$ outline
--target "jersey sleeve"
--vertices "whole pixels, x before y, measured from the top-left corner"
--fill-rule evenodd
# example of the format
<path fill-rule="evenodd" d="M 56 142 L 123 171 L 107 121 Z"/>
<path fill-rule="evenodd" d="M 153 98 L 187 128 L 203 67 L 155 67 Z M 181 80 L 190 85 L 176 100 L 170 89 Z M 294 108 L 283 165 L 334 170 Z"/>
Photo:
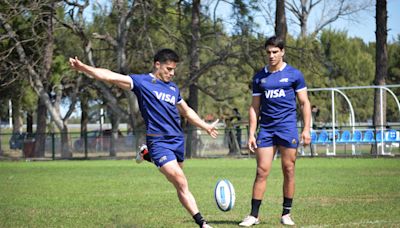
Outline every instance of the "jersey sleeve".
<path fill-rule="evenodd" d="M 176 103 L 178 104 L 182 102 L 183 100 L 181 96 L 180 91 L 178 87 L 176 87 L 178 91 L 176 92 L 178 92 L 177 101 Z"/>
<path fill-rule="evenodd" d="M 297 71 L 296 74 L 297 79 L 296 80 L 294 86 L 294 90 L 297 92 L 299 92 L 303 90 L 307 89 L 306 83 L 303 75 L 300 71 Z"/>
<path fill-rule="evenodd" d="M 252 91 L 252 96 L 261 96 L 262 92 L 262 90 L 260 86 L 260 81 L 259 76 L 258 78 L 256 74 L 253 78 L 252 87 L 253 93 Z"/>
<path fill-rule="evenodd" d="M 133 76 L 134 75 L 127 75 L 131 78 L 131 83 L 130 88 L 132 91 L 134 87 Z"/>
<path fill-rule="evenodd" d="M 128 76 L 131 78 L 131 91 L 134 91 L 140 87 L 139 85 L 140 81 L 139 82 L 140 77 L 137 76 L 139 75 L 132 74 Z"/>

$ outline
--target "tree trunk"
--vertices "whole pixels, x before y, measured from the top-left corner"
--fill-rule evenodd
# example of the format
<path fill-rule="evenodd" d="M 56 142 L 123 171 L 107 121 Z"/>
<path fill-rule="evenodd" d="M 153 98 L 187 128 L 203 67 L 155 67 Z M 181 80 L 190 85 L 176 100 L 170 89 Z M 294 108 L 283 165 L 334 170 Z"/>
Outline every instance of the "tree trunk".
<path fill-rule="evenodd" d="M 80 133 L 80 137 L 82 140 L 87 132 L 87 127 L 89 120 L 89 109 L 88 100 L 86 96 L 82 96 L 80 100 L 81 102 L 81 120 Z"/>
<path fill-rule="evenodd" d="M 275 32 L 276 36 L 280 38 L 285 41 L 286 40 L 287 32 L 287 26 L 285 12 L 285 0 L 276 0 L 276 5 L 277 11 L 276 9 L 275 26 Z"/>
<path fill-rule="evenodd" d="M 72 154 L 69 145 L 69 134 L 68 127 L 66 122 L 63 122 L 63 127 L 61 131 L 61 158 L 72 158 Z"/>
<path fill-rule="evenodd" d="M 116 148 L 118 144 L 118 137 L 119 139 L 118 131 L 120 120 L 120 119 L 119 115 L 118 115 L 113 112 L 109 112 L 110 114 L 110 119 L 112 127 L 112 133 L 109 139 L 106 140 L 110 140 L 109 147 L 110 156 L 112 157 L 116 157 Z"/>
<path fill-rule="evenodd" d="M 301 31 L 300 32 L 300 36 L 301 38 L 305 38 L 307 35 L 307 26 L 309 13 L 307 9 L 307 4 L 308 0 L 301 0 L 301 11 L 300 16 L 301 14 L 300 21 L 300 27 Z"/>
<path fill-rule="evenodd" d="M 33 133 L 33 115 L 32 111 L 27 111 L 27 115 L 26 120 L 27 128 L 26 130 L 28 135 L 32 135 Z"/>
<path fill-rule="evenodd" d="M 44 157 L 45 153 L 46 134 L 47 120 L 47 109 L 42 98 L 38 98 L 37 111 L 37 125 L 35 139 L 35 150 L 34 156 L 37 157 Z"/>
<path fill-rule="evenodd" d="M 2 143 L 2 139 L 1 126 L 0 127 L 0 156 L 3 156 Z M 0 117 L 0 124 L 1 122 L 1 115 Z"/>
<path fill-rule="evenodd" d="M 196 74 L 200 67 L 199 50 L 198 43 L 200 40 L 200 0 L 193 0 L 192 5 L 192 18 L 191 25 L 192 31 L 190 51 L 190 79 L 195 78 Z M 197 152 L 197 132 L 195 126 L 191 125 L 192 124 L 187 124 L 187 131 L 186 156 L 189 157 L 196 156 Z M 198 88 L 194 85 L 198 80 L 194 80 L 189 88 L 189 93 L 188 104 L 196 113 L 198 110 Z"/>
<path fill-rule="evenodd" d="M 132 132 L 137 127 L 136 118 L 135 120 L 136 113 L 140 112 L 139 111 L 139 108 L 137 98 L 131 91 L 125 91 L 124 89 L 124 93 L 128 100 L 129 114 L 128 118 L 129 122 L 128 123 L 130 127 L 127 129 L 130 129 Z"/>
<path fill-rule="evenodd" d="M 23 122 L 21 114 L 21 103 L 20 96 L 16 97 L 15 96 L 12 100 L 12 121 L 13 127 L 12 132 L 14 133 L 18 133 L 18 134 L 22 133 Z"/>
<path fill-rule="evenodd" d="M 126 55 L 130 21 L 133 14 L 133 10 L 136 3 L 132 3 L 130 8 L 125 7 L 121 5 L 120 9 L 124 11 L 120 18 L 118 25 L 117 42 L 117 47 L 116 45 L 117 53 L 117 60 L 119 72 L 123 74 L 128 74 L 128 67 Z M 128 129 L 134 130 L 137 126 L 135 115 L 139 112 L 139 108 L 137 98 L 131 91 L 125 91 L 124 89 L 124 93 L 128 101 L 128 118 L 130 127 Z M 141 3 L 143 8 L 144 3 Z M 121 120 L 119 118 L 118 122 Z"/>
<path fill-rule="evenodd" d="M 388 64 L 387 41 L 387 0 L 377 0 L 376 9 L 376 66 L 375 85 L 381 86 L 385 85 L 386 76 L 388 71 Z M 386 126 L 386 92 L 383 90 L 375 89 L 374 104 L 374 126 L 377 132 L 381 129 Z M 380 153 L 374 145 L 371 152 L 374 154 L 378 154 Z"/>

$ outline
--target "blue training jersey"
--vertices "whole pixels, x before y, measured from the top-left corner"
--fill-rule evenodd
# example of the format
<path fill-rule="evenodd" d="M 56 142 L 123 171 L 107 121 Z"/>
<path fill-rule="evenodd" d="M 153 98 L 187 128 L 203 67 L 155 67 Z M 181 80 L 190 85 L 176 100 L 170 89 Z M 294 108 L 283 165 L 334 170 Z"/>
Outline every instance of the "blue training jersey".
<path fill-rule="evenodd" d="M 132 79 L 133 85 L 132 91 L 136 94 L 138 101 L 140 111 L 146 125 L 146 130 L 147 134 L 164 135 L 175 136 L 183 134 L 181 126 L 180 114 L 175 104 L 182 102 L 179 89 L 175 83 L 171 82 L 165 82 L 156 78 L 153 74 L 148 73 L 139 75 L 135 74 L 129 75 Z"/>
<path fill-rule="evenodd" d="M 273 130 L 280 129 L 287 129 L 295 127 L 297 122 L 296 111 L 296 92 L 307 89 L 303 75 L 299 70 L 285 63 L 282 69 L 272 73 L 267 71 L 267 66 L 253 76 L 253 96 L 261 96 L 260 105 L 260 127 Z"/>

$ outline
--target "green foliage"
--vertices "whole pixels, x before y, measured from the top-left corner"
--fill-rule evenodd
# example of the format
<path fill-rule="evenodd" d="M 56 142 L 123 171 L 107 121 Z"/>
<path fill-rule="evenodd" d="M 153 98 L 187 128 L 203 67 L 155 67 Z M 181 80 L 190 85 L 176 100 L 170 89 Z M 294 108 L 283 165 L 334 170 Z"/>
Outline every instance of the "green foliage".
<path fill-rule="evenodd" d="M 387 84 L 399 84 L 400 82 L 400 36 L 398 36 L 397 41 L 388 45 L 388 67 Z M 400 118 L 400 115 L 399 110 L 397 105 L 392 97 L 388 95 L 387 104 L 387 117 L 388 115 L 387 121 L 394 122 L 398 122 Z M 400 89 L 398 88 L 393 88 L 394 91 L 397 96 L 397 98 L 399 98 L 398 94 L 400 93 Z"/>
<path fill-rule="evenodd" d="M 301 70 L 307 83 L 308 88 L 313 88 L 330 87 L 326 75 L 327 71 L 323 65 L 322 59 L 324 58 L 322 51 L 323 47 L 319 41 L 309 38 L 303 38 L 295 39 L 289 36 L 287 40 L 285 60 L 289 64 Z"/>
<path fill-rule="evenodd" d="M 24 93 L 22 97 L 22 110 L 24 110 L 30 112 L 34 112 L 36 109 L 37 102 L 38 98 L 35 91 L 33 91 L 32 87 L 28 86 L 26 87 L 25 88 Z"/>
<path fill-rule="evenodd" d="M 397 42 L 388 45 L 388 50 L 389 68 L 389 72 L 387 80 L 388 84 L 394 84 L 399 83 L 400 79 L 400 36 L 399 34 Z"/>
<path fill-rule="evenodd" d="M 265 65 L 267 61 L 263 47 L 266 37 L 253 33 L 254 20 L 252 12 L 259 10 L 259 2 L 235 0 L 232 4 L 233 9 L 234 31 L 226 32 L 226 27 L 221 20 L 215 21 L 206 10 L 208 6 L 202 5 L 199 51 L 201 67 L 221 57 L 220 62 L 204 71 L 196 83 L 201 89 L 199 96 L 199 114 L 203 117 L 211 113 L 216 117 L 223 118 L 231 113 L 232 108 L 238 108 L 244 120 L 247 120 L 247 111 L 251 97 L 251 82 L 253 75 Z M 288 35 L 286 50 L 285 61 L 302 71 L 306 80 L 308 88 L 321 88 L 351 86 L 372 85 L 375 73 L 375 43 L 366 44 L 359 38 L 348 38 L 346 31 L 324 30 L 318 38 L 299 38 Z M 151 71 L 153 54 L 159 49 L 167 47 L 177 50 L 181 58 L 174 81 L 182 88 L 182 94 L 185 99 L 188 95 L 191 30 L 191 1 L 151 0 L 135 4 L 131 17 L 125 22 L 128 27 L 128 37 L 126 49 L 128 73 L 141 73 Z M 122 1 L 124 6 L 120 9 L 111 2 L 95 8 L 90 14 L 89 9 L 92 5 L 85 9 L 84 21 L 78 21 L 76 10 L 71 12 L 72 7 L 63 2 L 56 5 L 55 36 L 54 56 L 51 77 L 44 83 L 51 88 L 62 84 L 64 98 L 69 99 L 80 75 L 68 69 L 68 58 L 78 56 L 86 63 L 84 49 L 86 42 L 59 23 L 80 23 L 84 26 L 81 32 L 86 34 L 90 40 L 95 65 L 118 71 L 116 47 L 105 41 L 97 38 L 92 34 L 107 35 L 117 40 L 118 24 L 123 10 L 128 10 L 133 1 Z M 37 2 L 17 1 L 15 11 L 11 11 L 8 4 L 0 5 L 0 12 L 11 14 L 9 22 L 20 39 L 24 41 L 26 54 L 37 62 L 37 68 L 40 72 L 42 50 L 46 41 L 45 27 L 41 20 L 47 9 L 30 10 Z M 26 102 L 24 110 L 34 110 L 37 98 L 29 83 L 28 76 L 23 65 L 18 64 L 18 55 L 12 51 L 8 59 L 0 62 L 0 97 L 18 96 Z M 346 91 L 354 107 L 357 122 L 365 122 L 372 118 L 373 108 L 373 91 Z M 400 80 L 400 37 L 396 42 L 388 44 L 389 68 L 387 84 L 397 84 Z M 330 92 L 310 92 L 310 100 L 320 108 L 319 122 L 331 122 L 331 113 Z M 105 103 L 101 93 L 97 92 L 90 80 L 84 79 L 78 95 L 88 99 L 90 104 L 97 103 Z M 337 111 L 336 116 L 340 124 L 347 124 L 349 109 L 342 96 L 335 96 Z M 398 121 L 399 115 L 393 99 L 388 96 L 388 121 Z M 1 39 L 0 44 L 0 52 L 4 53 L 13 48 L 14 42 L 10 39 Z M 127 102 L 122 92 L 112 87 L 115 96 L 124 107 Z M 0 33 L 5 33 L 4 28 L 0 25 Z M 71 21 L 70 12 L 77 21 Z M 32 30 L 36 36 L 32 40 Z M 15 79 L 12 84 L 6 84 Z M 231 54 L 223 58 L 224 54 Z M 399 95 L 399 90 L 394 91 Z"/>
<path fill-rule="evenodd" d="M 12 162 L 4 161 L 0 163 L 0 214 L 0 227 L 173 227 L 195 227 L 193 219 L 180 204 L 173 187 L 151 163 L 145 163 L 138 165 L 130 160 L 104 160 L 98 161 Z M 296 194 L 292 211 L 294 219 L 298 226 L 359 227 L 396 227 L 400 222 L 400 216 L 397 209 L 400 198 L 398 182 L 400 159 L 325 159 L 298 159 L 296 163 Z M 190 159 L 185 162 L 185 172 L 192 192 L 202 213 L 211 224 L 220 227 L 234 227 L 250 212 L 251 189 L 254 179 L 256 163 L 254 159 L 206 159 L 202 160 Z M 260 227 L 269 226 L 280 226 L 279 219 L 282 208 L 282 177 L 279 159 L 274 164 L 268 179 L 268 187 L 260 213 L 262 214 Z M 236 204 L 232 211 L 222 212 L 217 209 L 213 196 L 214 184 L 221 178 L 228 178 L 233 184 L 236 191 Z"/>
<path fill-rule="evenodd" d="M 0 117 L 1 121 L 3 121 L 9 118 L 8 101 L 7 99 L 1 99 L 0 102 Z"/>
<path fill-rule="evenodd" d="M 370 52 L 370 47 L 363 43 L 362 39 L 356 38 L 348 38 L 346 32 L 331 30 L 324 30 L 321 34 L 319 40 L 311 40 L 308 38 L 298 39 L 288 38 L 287 61 L 302 71 L 307 82 L 308 88 L 326 88 L 356 86 L 373 85 L 375 67 L 373 55 Z M 349 97 L 355 111 L 356 118 L 356 122 L 366 122 L 372 117 L 373 107 L 373 90 L 368 90 L 368 96 L 365 96 L 365 90 L 346 90 L 345 93 Z M 320 110 L 319 122 L 331 122 L 331 93 L 328 91 L 319 91 L 317 92 L 310 92 L 310 100 L 313 105 L 317 105 Z M 342 124 L 346 125 L 349 121 L 349 106 L 342 96 L 337 94 L 335 97 L 336 119 Z"/>
<path fill-rule="evenodd" d="M 374 64 L 373 59 L 367 51 L 368 47 L 358 38 L 347 38 L 347 32 L 338 32 L 327 30 L 321 34 L 321 45 L 322 43 L 325 59 L 325 65 L 328 71 L 327 76 L 331 82 L 331 87 L 337 87 L 359 85 L 370 85 L 373 83 L 374 75 Z"/>
<path fill-rule="evenodd" d="M 60 84 L 62 79 L 66 72 L 69 72 L 70 68 L 68 64 L 68 60 L 65 55 L 58 55 L 54 57 L 52 68 L 52 74 L 50 79 L 49 80 L 50 83 L 54 85 L 58 85 Z"/>

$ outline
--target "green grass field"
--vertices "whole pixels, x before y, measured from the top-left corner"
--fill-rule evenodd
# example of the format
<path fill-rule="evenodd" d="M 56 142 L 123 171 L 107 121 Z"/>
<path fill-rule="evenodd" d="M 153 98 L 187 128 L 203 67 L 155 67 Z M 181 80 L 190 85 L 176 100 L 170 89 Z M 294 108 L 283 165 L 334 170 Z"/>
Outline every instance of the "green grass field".
<path fill-rule="evenodd" d="M 124 160 L 90 161 L 0 162 L 0 227 L 177 227 L 196 227 L 189 215 L 180 205 L 173 187 L 164 178 L 153 165 Z M 299 227 L 400 227 L 400 159 L 366 159 L 304 158 L 297 161 L 296 176 L 296 195 L 294 201 L 293 218 Z M 197 201 L 202 213 L 214 227 L 237 227 L 238 222 L 249 213 L 250 208 L 251 190 L 255 172 L 255 159 L 192 159 L 185 162 L 185 171 L 189 181 L 189 186 Z M 260 210 L 261 224 L 256 227 L 280 226 L 279 222 L 282 200 L 282 178 L 279 159 L 274 161 L 273 170 L 269 178 L 266 196 Z M 213 190 L 215 183 L 219 178 L 228 178 L 236 188 L 236 204 L 233 210 L 228 212 L 220 212 L 214 203 Z"/>

